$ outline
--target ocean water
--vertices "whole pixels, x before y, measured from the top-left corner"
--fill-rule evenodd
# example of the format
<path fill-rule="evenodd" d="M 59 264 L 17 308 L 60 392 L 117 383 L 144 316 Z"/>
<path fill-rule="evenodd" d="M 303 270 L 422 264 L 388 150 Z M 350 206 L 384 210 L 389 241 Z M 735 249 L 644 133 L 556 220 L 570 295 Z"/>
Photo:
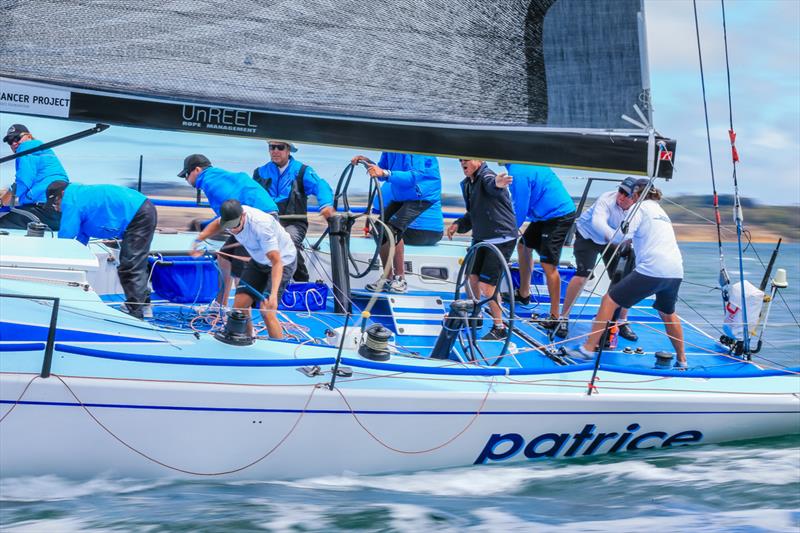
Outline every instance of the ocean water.
<path fill-rule="evenodd" d="M 281 482 L 166 481 L 101 477 L 88 480 L 69 480 L 56 475 L 22 478 L 0 478 L 0 530 L 6 532 L 141 531 L 145 532 L 306 531 L 576 531 L 800 531 L 800 435 L 672 450 L 648 450 L 621 457 L 597 457 L 513 465 L 372 476 L 336 476 Z M 763 355 L 778 364 L 800 366 L 800 329 L 795 318 L 800 316 L 800 245 L 784 245 L 777 266 L 788 270 L 790 286 L 774 304 Z M 716 285 L 718 264 L 716 244 L 682 243 L 687 282 L 682 288 L 680 313 L 709 331 L 723 320 Z M 764 269 L 750 250 L 744 264 L 745 278 L 758 285 Z M 725 252 L 731 277 L 739 278 L 735 249 L 726 247 Z M 755 250 L 766 264 L 772 248 L 767 245 L 756 245 Z"/>

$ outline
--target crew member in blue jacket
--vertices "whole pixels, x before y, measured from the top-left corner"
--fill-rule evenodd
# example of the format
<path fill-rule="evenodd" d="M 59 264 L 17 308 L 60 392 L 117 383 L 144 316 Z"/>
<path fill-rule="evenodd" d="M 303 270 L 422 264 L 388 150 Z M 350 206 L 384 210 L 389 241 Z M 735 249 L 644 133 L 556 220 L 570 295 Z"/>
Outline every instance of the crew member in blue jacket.
<path fill-rule="evenodd" d="M 404 274 L 404 236 L 411 223 L 436 203 L 441 201 L 441 179 L 437 160 L 433 157 L 390 152 L 383 152 L 377 165 L 361 154 L 351 160 L 354 165 L 361 161 L 367 161 L 369 175 L 387 181 L 391 188 L 392 202 L 385 206 L 384 219 L 392 231 L 396 243 L 391 272 L 391 280 L 387 279 L 383 286 L 373 283 L 366 285 L 367 290 L 404 293 L 408 290 Z M 385 239 L 380 251 L 383 264 L 387 264 L 389 252 L 389 240 Z"/>
<path fill-rule="evenodd" d="M 270 161 L 254 170 L 252 178 L 261 185 L 277 203 L 281 224 L 290 235 L 297 249 L 297 264 L 293 280 L 300 282 L 309 282 L 309 273 L 302 254 L 303 244 L 308 227 L 307 210 L 308 196 L 316 196 L 321 215 L 326 219 L 333 213 L 333 192 L 329 184 L 324 180 L 309 166 L 295 159 L 291 154 L 297 152 L 297 148 L 291 141 L 268 139 Z"/>
<path fill-rule="evenodd" d="M 243 205 L 253 207 L 277 217 L 278 207 L 268 193 L 246 173 L 234 173 L 213 166 L 208 158 L 201 154 L 191 154 L 184 159 L 183 169 L 178 173 L 178 177 L 184 178 L 190 185 L 203 191 L 214 213 L 219 217 L 221 205 L 229 199 L 236 199 Z M 249 252 L 230 235 L 217 254 L 217 260 L 222 276 L 222 283 L 216 299 L 219 306 L 226 307 L 232 284 L 231 277 L 240 278 L 244 268 L 244 264 L 250 260 Z M 195 241 L 193 248 L 197 248 L 201 241 Z"/>
<path fill-rule="evenodd" d="M 126 299 L 120 309 L 140 319 L 147 315 L 152 316 L 148 283 L 147 259 L 157 223 L 157 212 L 150 200 L 135 190 L 115 185 L 86 185 L 56 181 L 50 184 L 46 191 L 49 204 L 61 213 L 61 224 L 58 234 L 58 238 L 75 239 L 86 245 L 90 238 L 111 239 L 120 239 L 118 274 Z"/>
<path fill-rule="evenodd" d="M 546 167 L 516 164 L 504 164 L 513 181 L 510 188 L 513 200 L 518 228 L 527 220 L 529 224 L 524 233 L 518 251 L 520 278 L 520 286 L 516 294 L 516 300 L 525 305 L 530 304 L 530 289 L 532 268 L 532 249 L 538 253 L 547 284 L 550 301 L 550 317 L 540 322 L 545 328 L 554 329 L 558 326 L 561 282 L 558 266 L 567 235 L 574 221 L 576 210 L 573 200 L 553 171 Z"/>
<path fill-rule="evenodd" d="M 69 178 L 52 149 L 45 149 L 15 159 L 16 175 L 15 183 L 0 196 L 0 206 L 10 205 L 16 194 L 19 204 L 15 208 L 32 214 L 54 231 L 59 229 L 61 215 L 47 203 L 46 192 L 48 185 L 55 181 L 69 182 Z M 34 139 L 27 127 L 21 124 L 12 124 L 1 141 L 8 144 L 14 153 L 42 146 L 42 141 Z M 0 217 L 0 228 L 25 229 L 32 218 L 16 213 L 10 212 Z"/>
<path fill-rule="evenodd" d="M 410 224 L 403 236 L 403 243 L 414 246 L 432 246 L 438 243 L 442 239 L 444 230 L 444 222 L 441 198 L 439 198 L 432 206 L 423 212 L 415 219 Z M 385 181 L 381 187 L 381 195 L 385 209 L 393 200 L 391 184 Z M 380 208 L 378 199 L 376 195 L 373 205 L 375 211 L 380 212 Z"/>

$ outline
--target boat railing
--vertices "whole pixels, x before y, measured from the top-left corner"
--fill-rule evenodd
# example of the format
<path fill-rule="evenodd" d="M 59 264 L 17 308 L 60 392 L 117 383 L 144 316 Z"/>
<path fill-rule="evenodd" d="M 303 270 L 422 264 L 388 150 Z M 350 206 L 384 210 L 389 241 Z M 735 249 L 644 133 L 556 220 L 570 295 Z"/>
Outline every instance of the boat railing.
<path fill-rule="evenodd" d="M 44 300 L 53 302 L 50 319 L 47 338 L 45 345 L 45 351 L 40 377 L 47 378 L 51 375 L 52 358 L 55 345 L 55 339 L 57 327 L 57 321 L 60 302 L 60 298 L 37 295 L 14 294 L 0 293 L 0 298 L 11 298 L 33 300 Z"/>

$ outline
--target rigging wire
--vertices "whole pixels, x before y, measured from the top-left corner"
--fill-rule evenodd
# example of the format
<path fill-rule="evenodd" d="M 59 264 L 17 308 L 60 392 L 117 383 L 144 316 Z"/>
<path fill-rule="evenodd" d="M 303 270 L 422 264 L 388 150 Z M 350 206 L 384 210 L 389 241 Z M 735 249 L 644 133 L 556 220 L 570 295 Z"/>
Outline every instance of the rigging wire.
<path fill-rule="evenodd" d="M 719 202 L 716 184 L 712 152 L 709 120 L 705 81 L 700 39 L 699 25 L 696 0 L 693 0 L 694 18 L 695 23 L 697 47 L 700 69 L 707 142 L 708 153 L 713 194 L 713 202 L 720 264 L 719 283 L 721 291 L 723 309 L 729 301 L 729 292 L 730 280 L 726 268 L 722 242 L 721 217 L 719 207 Z"/>
<path fill-rule="evenodd" d="M 737 166 L 739 158 L 735 143 L 736 135 L 733 124 L 732 102 L 730 72 L 727 38 L 727 31 L 724 0 L 721 0 L 722 19 L 726 69 L 729 116 L 729 137 L 731 146 L 732 168 L 732 175 L 734 187 L 734 212 L 737 231 L 737 238 L 740 278 L 741 302 L 743 325 L 742 329 L 744 353 L 748 354 L 749 360 L 750 346 L 750 340 L 749 323 L 747 313 L 742 244 L 742 227 L 743 223 L 741 201 L 739 193 L 737 173 Z"/>

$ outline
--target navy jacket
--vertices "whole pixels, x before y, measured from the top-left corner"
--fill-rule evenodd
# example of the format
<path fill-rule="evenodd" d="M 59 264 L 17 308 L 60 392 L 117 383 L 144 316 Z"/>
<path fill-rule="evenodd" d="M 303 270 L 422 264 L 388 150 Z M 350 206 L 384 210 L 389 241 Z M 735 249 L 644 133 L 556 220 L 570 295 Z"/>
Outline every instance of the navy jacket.
<path fill-rule="evenodd" d="M 484 164 L 476 171 L 474 183 L 468 176 L 460 183 L 467 213 L 456 221 L 459 233 L 465 233 L 471 230 L 473 242 L 480 242 L 495 238 L 516 237 L 517 233 L 516 219 L 511 197 L 507 188 L 498 188 L 495 184 L 496 174 Z"/>

